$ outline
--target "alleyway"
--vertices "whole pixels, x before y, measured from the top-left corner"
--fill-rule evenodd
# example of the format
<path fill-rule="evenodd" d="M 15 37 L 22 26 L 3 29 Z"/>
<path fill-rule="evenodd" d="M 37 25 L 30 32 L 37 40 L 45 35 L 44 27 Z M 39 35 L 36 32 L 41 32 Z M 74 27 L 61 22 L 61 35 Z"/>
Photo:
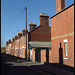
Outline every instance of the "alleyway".
<path fill-rule="evenodd" d="M 24 61 L 26 60 L 24 60 L 10 56 L 5 54 L 1 54 L 1 75 L 53 75 L 51 74 L 47 74 L 47 73 L 34 68 L 29 65 L 31 62 L 29 64 L 26 62 Z M 39 64 L 40 65 L 39 63 L 33 63 L 35 66 L 35 64 Z M 18 62 L 19 59 L 21 62 Z M 16 63 L 16 61 L 17 61 L 17 62 Z"/>
<path fill-rule="evenodd" d="M 48 65 L 46 65 L 42 63 L 27 61 L 24 60 L 26 59 L 22 59 L 14 57 L 9 55 L 3 54 L 1 54 L 1 75 L 74 75 L 74 73 L 69 71 L 64 70 L 57 68 L 52 67 Z"/>

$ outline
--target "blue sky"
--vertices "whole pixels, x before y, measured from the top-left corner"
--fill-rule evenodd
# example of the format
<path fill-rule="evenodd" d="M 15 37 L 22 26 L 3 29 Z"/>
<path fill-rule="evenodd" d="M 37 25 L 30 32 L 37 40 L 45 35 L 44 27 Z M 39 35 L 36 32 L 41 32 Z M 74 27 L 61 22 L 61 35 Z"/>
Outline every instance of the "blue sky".
<path fill-rule="evenodd" d="M 56 0 L 1 0 L 1 39 L 3 43 L 2 45 L 5 46 L 7 40 L 8 41 L 10 38 L 12 40 L 13 37 L 19 33 L 17 32 L 22 32 L 23 29 L 25 29 L 25 7 L 27 7 L 27 29 L 29 29 L 29 22 L 33 22 L 37 24 L 38 27 L 39 25 L 39 17 L 40 13 L 46 13 L 50 16 L 48 17 L 52 17 L 55 13 L 56 15 Z M 65 0 L 65 7 L 69 7 L 68 6 L 74 3 L 74 0 Z M 50 18 L 49 20 L 49 24 L 51 27 L 50 22 Z"/>

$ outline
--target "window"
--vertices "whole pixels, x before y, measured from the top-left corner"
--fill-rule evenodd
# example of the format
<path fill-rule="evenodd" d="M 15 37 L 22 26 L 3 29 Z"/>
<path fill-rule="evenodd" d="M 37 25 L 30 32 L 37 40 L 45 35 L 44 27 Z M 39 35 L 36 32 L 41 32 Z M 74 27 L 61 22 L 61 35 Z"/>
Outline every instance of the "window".
<path fill-rule="evenodd" d="M 68 54 L 68 49 L 67 42 L 68 44 L 67 38 L 65 41 L 64 39 L 64 45 L 65 55 L 67 58 Z"/>
<path fill-rule="evenodd" d="M 65 54 L 67 57 L 67 42 L 64 43 L 65 50 Z"/>

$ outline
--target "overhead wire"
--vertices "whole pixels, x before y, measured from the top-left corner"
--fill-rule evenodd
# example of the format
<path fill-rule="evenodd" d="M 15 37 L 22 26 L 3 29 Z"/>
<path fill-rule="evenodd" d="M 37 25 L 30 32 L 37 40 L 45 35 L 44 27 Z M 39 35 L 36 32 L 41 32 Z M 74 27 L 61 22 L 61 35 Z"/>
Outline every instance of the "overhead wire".
<path fill-rule="evenodd" d="M 21 32 L 19 31 L 19 28 L 20 28 L 21 24 L 19 24 L 19 25 L 18 24 L 16 25 L 17 26 L 17 29 L 16 28 L 17 32 Z M 21 15 L 20 14 L 21 18 L 20 18 L 20 23 L 21 23 L 22 19 L 21 18 L 23 17 L 21 15 L 23 14 L 21 14 Z M 18 25 L 18 26 L 17 26 Z M 18 28 L 19 27 L 19 28 Z"/>
<path fill-rule="evenodd" d="M 2 12 L 11 11 L 21 9 L 25 7 L 20 7 L 22 8 L 18 8 L 6 9 L 1 9 Z"/>
<path fill-rule="evenodd" d="M 9 26 L 7 29 L 9 31 L 11 29 L 11 27 L 14 27 L 15 23 L 19 18 L 24 10 L 24 9 L 18 15 L 13 22 L 10 24 L 11 26 Z M 4 33 L 6 34 L 6 32 L 3 33 L 4 36 Z M 11 24 L 12 24 L 12 25 Z"/>

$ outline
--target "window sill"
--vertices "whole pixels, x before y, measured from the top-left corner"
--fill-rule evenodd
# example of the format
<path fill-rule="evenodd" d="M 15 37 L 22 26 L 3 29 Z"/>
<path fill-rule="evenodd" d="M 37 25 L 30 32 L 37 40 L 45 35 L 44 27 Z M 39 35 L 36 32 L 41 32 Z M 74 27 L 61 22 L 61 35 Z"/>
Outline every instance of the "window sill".
<path fill-rule="evenodd" d="M 66 60 L 69 58 L 64 58 Z"/>

